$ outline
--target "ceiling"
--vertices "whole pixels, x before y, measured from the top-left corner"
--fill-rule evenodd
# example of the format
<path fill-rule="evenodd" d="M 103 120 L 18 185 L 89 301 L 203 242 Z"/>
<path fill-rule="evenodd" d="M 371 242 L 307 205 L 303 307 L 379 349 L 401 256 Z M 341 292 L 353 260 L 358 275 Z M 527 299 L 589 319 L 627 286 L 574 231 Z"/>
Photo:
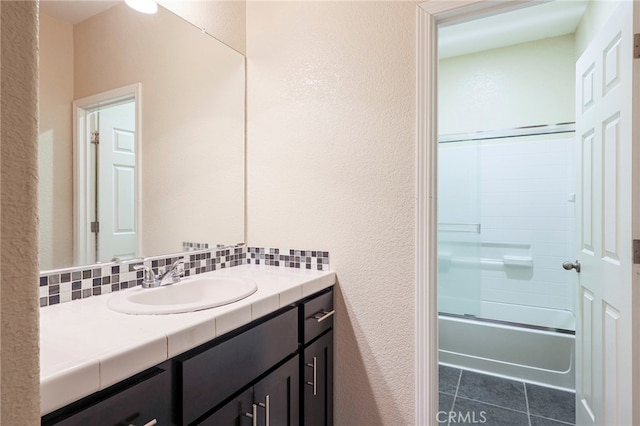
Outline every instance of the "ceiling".
<path fill-rule="evenodd" d="M 439 55 L 441 59 L 547 38 L 574 33 L 583 15 L 587 5 L 587 0 L 557 0 L 522 8 L 504 13 L 449 26 L 444 26 L 439 29 Z"/>
<path fill-rule="evenodd" d="M 441 27 L 439 31 L 439 55 L 440 59 L 456 56 L 567 34 L 574 33 L 587 6 L 587 0 L 556 0 L 495 15 L 458 24 Z M 122 2 L 122 0 L 41 0 L 40 8 L 43 13 L 64 21 L 75 24 L 112 7 Z"/>
<path fill-rule="evenodd" d="M 40 11 L 55 18 L 74 24 L 81 22 L 92 16 L 100 13 L 122 2 L 122 0 L 112 0 L 108 1 L 102 0 L 40 0 Z"/>

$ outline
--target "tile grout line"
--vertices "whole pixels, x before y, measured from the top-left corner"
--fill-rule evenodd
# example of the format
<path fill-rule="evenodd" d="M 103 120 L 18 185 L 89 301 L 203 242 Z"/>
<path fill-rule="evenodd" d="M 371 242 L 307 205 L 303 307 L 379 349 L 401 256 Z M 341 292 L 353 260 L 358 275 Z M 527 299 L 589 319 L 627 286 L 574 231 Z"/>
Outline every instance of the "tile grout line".
<path fill-rule="evenodd" d="M 469 401 L 474 402 L 493 407 L 498 408 L 516 413 L 525 414 L 527 414 L 527 412 L 520 410 L 512 408 L 507 407 L 493 403 L 478 399 L 469 398 L 465 397 L 460 397 L 461 399 Z M 549 420 L 553 420 L 555 419 L 551 419 Z"/>
<path fill-rule="evenodd" d="M 471 397 L 459 397 L 466 400 L 476 402 L 487 405 L 510 411 L 525 414 L 529 417 L 528 406 L 528 401 L 527 396 L 525 391 L 525 411 L 515 408 L 509 407 L 495 403 L 486 401 L 483 399 L 478 399 Z M 513 382 L 522 384 L 524 389 L 524 382 L 516 380 L 506 378 L 502 377 L 493 376 L 475 371 L 461 369 L 461 372 L 468 371 L 472 373 L 478 374 L 482 376 L 492 377 L 501 381 L 508 382 Z M 457 392 L 456 394 L 456 400 L 457 398 Z"/>
<path fill-rule="evenodd" d="M 561 425 L 574 426 L 575 426 L 575 423 L 569 423 L 562 420 L 560 420 L 544 416 L 538 415 L 535 416 L 538 418 L 539 418 L 551 421 L 555 423 L 557 423 Z"/>
<path fill-rule="evenodd" d="M 455 406 L 455 404 L 457 397 L 461 381 L 461 379 L 463 371 L 462 369 L 459 369 L 459 375 L 454 395 L 453 401 L 451 406 L 450 411 L 453 411 Z M 449 426 L 451 425 L 450 421 L 450 417 L 447 424 L 447 426 Z"/>
<path fill-rule="evenodd" d="M 527 417 L 529 426 L 532 426 L 530 409 L 529 405 L 527 388 L 526 383 L 522 382 L 524 388 L 524 392 L 526 407 Z"/>

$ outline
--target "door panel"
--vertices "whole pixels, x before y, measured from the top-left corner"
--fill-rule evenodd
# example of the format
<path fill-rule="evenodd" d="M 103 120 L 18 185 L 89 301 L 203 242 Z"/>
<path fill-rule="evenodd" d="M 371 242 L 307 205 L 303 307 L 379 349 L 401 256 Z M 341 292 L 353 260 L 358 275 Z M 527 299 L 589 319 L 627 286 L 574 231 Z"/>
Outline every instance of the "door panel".
<path fill-rule="evenodd" d="M 624 425 L 633 423 L 631 382 L 632 360 L 631 346 L 632 252 L 631 248 L 632 208 L 632 78 L 633 2 L 622 2 L 576 63 L 576 130 L 581 163 L 578 175 L 578 222 L 579 236 L 578 259 L 582 266 L 579 276 L 576 366 L 576 423 L 583 425 Z"/>
<path fill-rule="evenodd" d="M 592 131 L 588 131 L 582 138 L 581 150 L 582 170 L 582 175 L 578 179 L 582 182 L 581 201 L 581 206 L 582 217 L 578 219 L 582 222 L 580 237 L 581 248 L 585 253 L 593 255 L 594 251 L 593 238 L 593 204 L 592 200 L 593 186 L 592 182 L 593 168 L 594 135 Z"/>
<path fill-rule="evenodd" d="M 620 313 L 614 308 L 605 304 L 604 309 L 603 341 L 604 389 L 604 413 L 603 417 L 605 425 L 621 425 L 619 415 L 619 410 L 618 406 L 619 400 L 619 389 L 617 377 L 619 372 L 618 363 L 620 358 L 619 349 L 620 342 L 618 338 L 620 322 Z"/>
<path fill-rule="evenodd" d="M 107 261 L 114 257 L 123 258 L 135 257 L 137 248 L 136 211 L 136 192 L 137 184 L 135 130 L 135 101 L 104 108 L 99 111 L 99 124 L 100 134 L 99 155 L 98 220 L 100 224 L 100 231 L 98 237 L 98 261 Z"/>
<path fill-rule="evenodd" d="M 135 218 L 136 216 L 135 209 L 136 175 L 135 162 L 135 131 L 124 129 L 113 128 L 113 148 L 114 156 L 121 160 L 123 164 L 113 164 L 114 187 L 113 194 L 114 217 L 113 226 L 113 235 L 131 234 L 135 235 Z"/>
<path fill-rule="evenodd" d="M 619 127 L 620 123 L 619 112 L 614 115 L 603 123 L 603 154 L 604 158 L 603 183 L 604 198 L 603 209 L 603 231 L 604 238 L 603 251 L 603 258 L 614 264 L 619 265 L 619 245 L 617 229 L 619 225 L 619 213 L 620 187 L 618 184 L 620 177 L 618 163 L 620 146 L 619 135 Z"/>
<path fill-rule="evenodd" d="M 578 379 L 579 383 L 581 381 L 580 393 L 582 397 L 582 403 L 589 417 L 593 420 L 593 408 L 594 404 L 593 399 L 595 393 L 593 380 L 594 374 L 594 368 L 593 339 L 592 341 L 594 323 L 593 318 L 593 311 L 594 297 L 592 293 L 583 288 L 582 291 L 582 312 L 580 328 L 583 336 L 579 352 L 581 353 L 581 364 L 578 365 L 578 370 L 583 373 Z"/>
<path fill-rule="evenodd" d="M 113 166 L 114 184 L 113 200 L 114 210 L 113 234 L 131 233 L 135 232 L 135 167 Z"/>

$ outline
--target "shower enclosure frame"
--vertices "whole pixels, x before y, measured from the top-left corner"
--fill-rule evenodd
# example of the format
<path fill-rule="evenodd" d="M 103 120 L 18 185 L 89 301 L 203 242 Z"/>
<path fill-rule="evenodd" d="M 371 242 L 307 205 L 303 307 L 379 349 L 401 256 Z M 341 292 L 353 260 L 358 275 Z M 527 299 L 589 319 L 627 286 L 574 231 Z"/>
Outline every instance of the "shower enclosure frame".
<path fill-rule="evenodd" d="M 479 294 L 473 294 L 473 290 L 481 283 L 473 281 L 476 276 L 482 283 L 493 278 L 481 278 L 481 269 L 501 270 L 508 276 L 507 270 L 515 271 L 529 268 L 535 270 L 531 243 L 519 239 L 506 241 L 491 239 L 473 239 L 474 234 L 480 235 L 486 224 L 478 216 L 477 223 L 443 223 L 441 216 L 438 221 L 438 272 L 445 274 L 449 268 L 461 267 L 469 273 L 465 276 L 457 276 L 454 281 L 467 283 L 474 282 L 471 287 L 461 287 L 439 275 L 438 313 L 442 316 L 463 317 L 468 320 L 497 322 L 525 330 L 534 328 L 543 329 L 549 332 L 569 333 L 575 331 L 573 316 L 575 312 L 571 301 L 560 315 L 551 320 L 534 319 L 530 314 L 523 317 L 505 313 L 496 306 L 506 303 L 518 303 L 493 300 L 497 304 L 489 308 Z M 438 170 L 438 181 L 441 186 L 449 180 L 441 174 L 446 171 L 448 162 L 442 158 L 443 151 L 448 144 L 465 143 L 474 143 L 472 150 L 478 158 L 483 156 L 483 142 L 493 143 L 512 140 L 528 144 L 540 142 L 551 136 L 557 137 L 561 140 L 573 140 L 575 136 L 575 121 L 550 124 L 540 124 L 501 129 L 484 130 L 438 135 L 439 165 L 446 164 Z M 526 309 L 560 309 L 544 305 L 531 305 L 526 302 L 520 302 Z M 442 290 L 452 285 L 457 287 L 463 296 L 453 295 Z M 558 277 L 563 276 L 568 285 L 574 276 L 558 268 Z M 442 216 L 447 209 L 447 204 L 441 195 L 438 207 Z M 469 235 L 471 240 L 464 238 L 446 239 L 441 233 L 458 236 Z M 464 254 L 455 251 L 464 249 L 465 244 L 471 244 L 473 252 Z M 557 259 L 559 266 L 566 258 L 566 253 Z M 513 254 L 512 250 L 520 250 L 524 253 Z M 462 154 L 458 152 L 455 157 L 459 161 Z M 465 199 L 469 206 L 475 201 Z M 457 187 L 456 195 L 464 191 Z M 482 165 L 479 170 L 470 173 L 481 173 Z M 507 250 L 502 257 L 500 250 Z M 553 190 L 557 189 L 558 184 L 554 183 Z M 574 247 L 576 242 L 571 242 L 570 247 Z M 482 250 L 493 250 L 491 254 Z M 565 389 L 572 388 L 564 384 Z M 466 212 L 475 210 L 471 207 Z M 450 205 L 447 213 L 451 213 Z M 481 251 L 474 252 L 474 248 Z"/>

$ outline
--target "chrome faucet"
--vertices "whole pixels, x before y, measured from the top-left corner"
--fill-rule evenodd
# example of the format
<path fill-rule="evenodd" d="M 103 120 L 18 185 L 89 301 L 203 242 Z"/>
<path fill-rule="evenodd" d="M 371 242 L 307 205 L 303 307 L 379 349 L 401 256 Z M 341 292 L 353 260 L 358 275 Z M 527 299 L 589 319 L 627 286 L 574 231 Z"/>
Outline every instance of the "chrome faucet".
<path fill-rule="evenodd" d="M 153 288 L 174 283 L 179 282 L 184 272 L 184 260 L 180 259 L 172 264 L 167 270 L 158 276 L 154 272 L 152 268 L 146 265 L 136 265 L 132 268 L 135 270 L 143 270 L 144 272 L 142 283 L 142 288 Z"/>

